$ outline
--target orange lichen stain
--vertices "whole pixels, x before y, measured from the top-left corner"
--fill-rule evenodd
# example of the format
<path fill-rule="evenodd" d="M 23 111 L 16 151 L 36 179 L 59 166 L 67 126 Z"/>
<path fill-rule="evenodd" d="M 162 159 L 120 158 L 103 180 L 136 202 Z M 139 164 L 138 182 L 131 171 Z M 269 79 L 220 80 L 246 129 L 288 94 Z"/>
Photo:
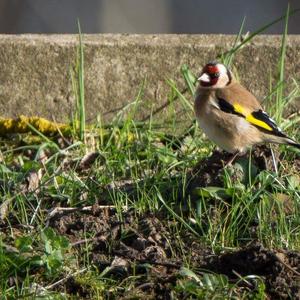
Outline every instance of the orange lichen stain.
<path fill-rule="evenodd" d="M 70 126 L 65 124 L 53 122 L 43 118 L 35 116 L 31 117 L 27 117 L 21 114 L 18 118 L 12 119 L 8 119 L 0 118 L 0 135 L 15 133 L 22 133 L 31 132 L 32 130 L 30 127 L 30 125 L 43 134 L 48 135 L 53 135 L 59 132 L 66 134 L 70 133 Z"/>

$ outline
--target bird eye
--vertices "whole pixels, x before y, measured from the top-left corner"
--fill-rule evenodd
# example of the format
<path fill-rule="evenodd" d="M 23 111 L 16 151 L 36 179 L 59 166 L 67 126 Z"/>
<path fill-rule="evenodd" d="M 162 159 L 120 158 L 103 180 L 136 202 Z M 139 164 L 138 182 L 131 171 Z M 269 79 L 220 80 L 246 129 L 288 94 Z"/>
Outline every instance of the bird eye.
<path fill-rule="evenodd" d="M 217 72 L 209 74 L 211 78 L 217 78 L 221 75 L 220 74 L 219 72 Z"/>

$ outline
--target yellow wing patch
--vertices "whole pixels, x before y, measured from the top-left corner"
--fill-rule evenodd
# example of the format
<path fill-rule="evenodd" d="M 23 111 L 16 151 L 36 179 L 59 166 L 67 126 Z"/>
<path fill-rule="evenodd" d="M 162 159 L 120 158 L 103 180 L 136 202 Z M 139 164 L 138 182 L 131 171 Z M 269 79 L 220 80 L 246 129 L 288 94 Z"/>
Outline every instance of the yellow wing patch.
<path fill-rule="evenodd" d="M 246 120 L 251 123 L 255 125 L 265 129 L 269 131 L 273 131 L 273 129 L 266 123 L 262 121 L 257 119 L 251 114 L 250 114 L 246 116 Z"/>
<path fill-rule="evenodd" d="M 269 131 L 273 131 L 272 127 L 271 127 L 265 122 L 254 117 L 251 113 L 249 114 L 246 113 L 244 108 L 240 105 L 239 104 L 235 104 L 233 105 L 235 112 L 236 112 L 245 116 L 246 120 L 250 123 L 254 125 L 262 128 Z"/>
<path fill-rule="evenodd" d="M 245 112 L 242 106 L 238 104 L 234 104 L 233 106 L 235 111 L 238 113 L 239 113 L 245 116 Z"/>

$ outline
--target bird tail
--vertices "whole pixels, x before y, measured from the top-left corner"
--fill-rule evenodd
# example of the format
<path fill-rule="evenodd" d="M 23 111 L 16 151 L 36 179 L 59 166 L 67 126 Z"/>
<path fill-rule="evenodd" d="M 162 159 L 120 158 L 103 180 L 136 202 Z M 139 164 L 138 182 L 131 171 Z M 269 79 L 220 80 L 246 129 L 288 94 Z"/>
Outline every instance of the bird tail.
<path fill-rule="evenodd" d="M 290 138 L 283 133 L 280 133 L 280 135 L 269 135 L 269 133 L 266 137 L 266 141 L 271 142 L 269 143 L 286 144 L 295 147 L 299 149 L 300 149 L 300 144 L 298 143 L 294 140 Z"/>
<path fill-rule="evenodd" d="M 300 144 L 298 143 L 294 140 L 285 135 L 284 139 L 283 137 L 284 143 L 297 148 L 300 149 Z"/>
<path fill-rule="evenodd" d="M 299 149 L 300 149 L 300 144 L 296 142 L 293 140 L 289 139 L 289 141 L 287 141 L 287 144 L 295 147 Z"/>

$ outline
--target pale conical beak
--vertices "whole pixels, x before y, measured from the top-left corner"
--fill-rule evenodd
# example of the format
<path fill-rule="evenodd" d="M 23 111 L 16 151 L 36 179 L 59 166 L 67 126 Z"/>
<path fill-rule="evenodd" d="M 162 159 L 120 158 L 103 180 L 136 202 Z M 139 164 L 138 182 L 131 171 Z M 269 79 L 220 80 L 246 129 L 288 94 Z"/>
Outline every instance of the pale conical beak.
<path fill-rule="evenodd" d="M 210 78 L 208 74 L 207 73 L 203 73 L 197 80 L 199 81 L 206 82 L 210 82 Z"/>

